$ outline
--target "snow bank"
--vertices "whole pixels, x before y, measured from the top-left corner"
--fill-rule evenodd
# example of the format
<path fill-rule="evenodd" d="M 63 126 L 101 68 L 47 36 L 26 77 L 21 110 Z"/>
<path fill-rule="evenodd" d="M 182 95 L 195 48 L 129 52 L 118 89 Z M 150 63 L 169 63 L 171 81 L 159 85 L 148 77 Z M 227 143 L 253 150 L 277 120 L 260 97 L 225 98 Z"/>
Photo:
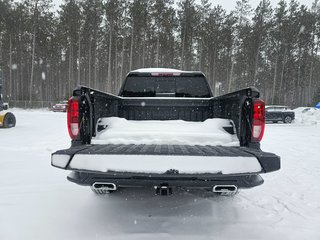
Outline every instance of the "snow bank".
<path fill-rule="evenodd" d="M 312 107 L 300 107 L 295 109 L 294 108 L 295 116 L 295 122 L 299 124 L 311 125 L 315 125 L 320 124 L 320 110 L 316 108 Z"/>
<path fill-rule="evenodd" d="M 111 117 L 100 119 L 99 124 L 101 126 L 106 126 L 105 130 L 98 132 L 96 137 L 92 139 L 92 144 L 158 144 L 181 145 L 208 145 L 215 146 L 219 145 L 224 146 L 239 146 L 239 142 L 236 135 L 231 135 L 222 128 L 232 126 L 230 120 L 216 118 L 207 120 L 203 122 L 189 122 L 181 120 L 157 121 L 152 120 L 136 121 L 129 121 L 123 118 Z"/>

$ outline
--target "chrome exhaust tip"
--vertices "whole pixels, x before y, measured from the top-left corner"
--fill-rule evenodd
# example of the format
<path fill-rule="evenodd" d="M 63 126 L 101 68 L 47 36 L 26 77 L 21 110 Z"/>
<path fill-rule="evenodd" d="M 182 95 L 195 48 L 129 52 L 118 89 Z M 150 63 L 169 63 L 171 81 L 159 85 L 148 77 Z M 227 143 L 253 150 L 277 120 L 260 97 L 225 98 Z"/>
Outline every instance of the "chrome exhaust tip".
<path fill-rule="evenodd" d="M 113 183 L 100 182 L 96 182 L 92 184 L 92 188 L 98 190 L 100 190 L 113 191 L 117 189 L 117 186 Z"/>
<path fill-rule="evenodd" d="M 213 192 L 218 193 L 237 193 L 238 189 L 236 185 L 215 185 L 212 190 Z"/>

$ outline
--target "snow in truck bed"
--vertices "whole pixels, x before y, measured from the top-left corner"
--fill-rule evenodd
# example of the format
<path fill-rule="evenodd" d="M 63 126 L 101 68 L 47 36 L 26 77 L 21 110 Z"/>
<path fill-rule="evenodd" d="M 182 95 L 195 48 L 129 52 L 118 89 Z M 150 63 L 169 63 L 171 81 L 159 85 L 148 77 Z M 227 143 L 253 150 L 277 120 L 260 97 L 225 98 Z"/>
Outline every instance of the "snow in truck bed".
<path fill-rule="evenodd" d="M 144 120 L 136 121 L 115 117 L 113 117 L 100 119 L 98 125 L 106 127 L 103 131 L 97 132 L 97 136 L 92 139 L 92 144 L 153 144 L 184 145 L 188 145 L 235 146 L 239 146 L 239 142 L 236 134 L 232 135 L 225 131 L 224 127 L 228 127 L 232 126 L 230 120 L 217 118 L 207 120 L 203 122 L 189 122 L 181 120 L 168 120 L 164 121 L 156 120 Z"/>

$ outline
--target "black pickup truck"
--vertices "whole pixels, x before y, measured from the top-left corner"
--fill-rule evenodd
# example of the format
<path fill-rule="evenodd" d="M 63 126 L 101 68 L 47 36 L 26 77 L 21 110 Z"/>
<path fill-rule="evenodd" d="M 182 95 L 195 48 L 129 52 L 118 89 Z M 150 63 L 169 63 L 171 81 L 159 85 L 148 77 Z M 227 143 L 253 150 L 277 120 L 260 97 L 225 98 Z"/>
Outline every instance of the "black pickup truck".
<path fill-rule="evenodd" d="M 120 188 L 138 187 L 150 187 L 155 189 L 156 193 L 163 195 L 171 194 L 174 188 L 207 190 L 220 194 L 235 194 L 240 188 L 251 188 L 262 184 L 263 180 L 260 174 L 280 170 L 280 157 L 275 154 L 261 151 L 260 142 L 264 134 L 265 118 L 265 103 L 260 99 L 258 89 L 248 88 L 214 98 L 203 72 L 194 71 L 184 71 L 169 69 L 141 69 L 130 72 L 127 76 L 118 96 L 81 86 L 75 89 L 68 103 L 67 123 L 71 140 L 71 148 L 57 151 L 50 156 L 52 166 L 71 171 L 67 179 L 77 184 L 91 187 L 94 192 L 100 194 L 110 193 Z"/>

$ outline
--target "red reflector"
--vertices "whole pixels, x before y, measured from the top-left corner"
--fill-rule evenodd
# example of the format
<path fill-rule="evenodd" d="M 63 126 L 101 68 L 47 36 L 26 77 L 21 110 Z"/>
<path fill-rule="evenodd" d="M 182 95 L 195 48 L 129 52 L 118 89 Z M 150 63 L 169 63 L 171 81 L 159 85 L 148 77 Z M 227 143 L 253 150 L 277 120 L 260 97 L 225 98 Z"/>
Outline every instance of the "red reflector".
<path fill-rule="evenodd" d="M 261 99 L 257 99 L 254 101 L 253 110 L 252 130 L 252 142 L 260 142 L 262 139 L 264 134 L 265 124 L 265 105 L 264 101 L 260 100 Z"/>
<path fill-rule="evenodd" d="M 68 131 L 71 139 L 73 140 L 77 139 L 80 134 L 79 114 L 79 102 L 77 98 L 73 97 L 71 97 L 68 101 L 68 108 L 67 119 Z"/>

